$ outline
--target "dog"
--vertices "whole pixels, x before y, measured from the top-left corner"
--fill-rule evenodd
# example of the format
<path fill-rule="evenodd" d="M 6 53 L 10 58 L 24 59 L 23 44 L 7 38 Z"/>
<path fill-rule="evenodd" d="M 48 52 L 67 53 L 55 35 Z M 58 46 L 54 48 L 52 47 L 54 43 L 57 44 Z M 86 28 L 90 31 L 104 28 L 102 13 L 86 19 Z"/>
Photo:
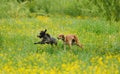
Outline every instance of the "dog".
<path fill-rule="evenodd" d="M 41 39 L 43 39 L 39 42 L 33 44 L 46 44 L 57 45 L 57 40 L 54 38 L 49 35 L 51 34 L 46 33 L 47 29 L 45 29 L 45 30 L 40 32 L 40 33 L 37 37 Z"/>
<path fill-rule="evenodd" d="M 73 34 L 69 35 L 66 35 L 66 36 L 62 34 L 60 34 L 57 38 L 62 40 L 64 44 L 64 50 L 66 50 L 65 44 L 66 46 L 66 44 L 69 45 L 70 49 L 73 44 L 74 44 L 78 46 L 83 49 L 83 46 L 79 44 L 79 43 L 78 39 L 76 35 L 71 35 Z"/>

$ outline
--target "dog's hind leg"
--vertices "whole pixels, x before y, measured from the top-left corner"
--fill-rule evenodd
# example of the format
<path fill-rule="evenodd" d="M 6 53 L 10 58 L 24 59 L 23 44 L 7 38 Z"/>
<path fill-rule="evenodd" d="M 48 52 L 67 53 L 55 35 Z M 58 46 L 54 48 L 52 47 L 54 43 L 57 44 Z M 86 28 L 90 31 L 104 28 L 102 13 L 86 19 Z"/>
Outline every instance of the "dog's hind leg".
<path fill-rule="evenodd" d="M 77 43 L 76 45 L 83 49 L 82 43 L 81 45 Z"/>

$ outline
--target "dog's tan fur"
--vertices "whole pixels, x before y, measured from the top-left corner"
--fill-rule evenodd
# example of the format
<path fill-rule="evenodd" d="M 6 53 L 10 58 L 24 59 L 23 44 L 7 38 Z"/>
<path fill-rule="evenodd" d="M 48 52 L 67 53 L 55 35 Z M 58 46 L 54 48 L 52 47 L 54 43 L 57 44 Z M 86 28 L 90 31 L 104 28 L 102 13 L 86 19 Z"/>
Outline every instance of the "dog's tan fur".
<path fill-rule="evenodd" d="M 68 44 L 71 49 L 71 45 L 74 44 L 75 44 L 81 48 L 83 48 L 81 44 L 80 45 L 78 39 L 76 35 L 72 35 L 72 34 L 64 36 L 63 34 L 60 34 L 57 38 L 62 40 L 64 43 L 65 44 L 63 45 Z M 65 46 L 64 47 L 64 49 L 66 49 Z"/>

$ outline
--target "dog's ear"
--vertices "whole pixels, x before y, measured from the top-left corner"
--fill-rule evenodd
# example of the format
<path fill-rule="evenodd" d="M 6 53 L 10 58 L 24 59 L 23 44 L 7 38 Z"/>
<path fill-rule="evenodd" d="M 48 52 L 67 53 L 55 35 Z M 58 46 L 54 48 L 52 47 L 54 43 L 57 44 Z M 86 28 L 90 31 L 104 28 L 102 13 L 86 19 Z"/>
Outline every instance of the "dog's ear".
<path fill-rule="evenodd" d="M 65 36 L 62 34 L 61 36 L 63 41 L 65 41 Z"/>
<path fill-rule="evenodd" d="M 64 40 L 65 36 L 62 34 L 61 35 L 61 36 Z"/>
<path fill-rule="evenodd" d="M 47 30 L 46 28 L 44 32 L 48 31 Z"/>
<path fill-rule="evenodd" d="M 51 36 L 49 34 L 45 34 L 49 37 Z"/>

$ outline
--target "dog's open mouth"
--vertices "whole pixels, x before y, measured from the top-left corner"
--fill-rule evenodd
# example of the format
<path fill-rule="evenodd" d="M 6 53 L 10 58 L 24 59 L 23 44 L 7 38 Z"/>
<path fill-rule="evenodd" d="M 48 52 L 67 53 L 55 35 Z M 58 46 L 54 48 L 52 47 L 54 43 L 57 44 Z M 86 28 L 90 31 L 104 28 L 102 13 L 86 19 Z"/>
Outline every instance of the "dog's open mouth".
<path fill-rule="evenodd" d="M 42 38 L 42 36 L 38 35 L 37 36 L 37 37 Z"/>

